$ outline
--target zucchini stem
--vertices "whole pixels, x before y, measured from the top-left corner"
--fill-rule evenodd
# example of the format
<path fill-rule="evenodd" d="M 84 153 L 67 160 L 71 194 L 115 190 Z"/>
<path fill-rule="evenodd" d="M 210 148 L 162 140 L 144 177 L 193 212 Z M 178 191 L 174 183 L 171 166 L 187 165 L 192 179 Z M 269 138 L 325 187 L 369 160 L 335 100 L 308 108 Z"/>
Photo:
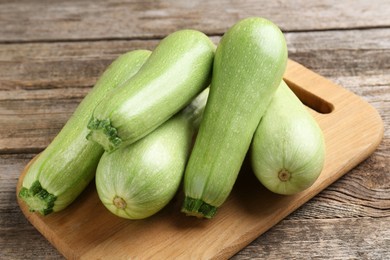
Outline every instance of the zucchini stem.
<path fill-rule="evenodd" d="M 195 216 L 201 218 L 205 217 L 211 219 L 215 215 L 217 211 L 217 207 L 211 205 L 207 203 L 200 199 L 196 199 L 186 196 L 184 200 L 183 206 L 181 211 L 187 215 L 190 216 Z"/>
<path fill-rule="evenodd" d="M 57 197 L 43 189 L 39 181 L 35 181 L 29 189 L 22 187 L 19 193 L 19 197 L 24 201 L 25 201 L 28 206 L 30 211 L 33 212 L 37 211 L 43 215 L 46 215 L 52 212 L 53 212 L 54 202 L 56 201 Z"/>
<path fill-rule="evenodd" d="M 118 132 L 116 128 L 112 126 L 109 119 L 100 120 L 92 117 L 89 122 L 87 126 L 90 131 L 86 138 L 99 144 L 103 147 L 105 151 L 110 152 L 114 151 L 119 147 L 122 142 L 121 138 L 118 136 Z"/>

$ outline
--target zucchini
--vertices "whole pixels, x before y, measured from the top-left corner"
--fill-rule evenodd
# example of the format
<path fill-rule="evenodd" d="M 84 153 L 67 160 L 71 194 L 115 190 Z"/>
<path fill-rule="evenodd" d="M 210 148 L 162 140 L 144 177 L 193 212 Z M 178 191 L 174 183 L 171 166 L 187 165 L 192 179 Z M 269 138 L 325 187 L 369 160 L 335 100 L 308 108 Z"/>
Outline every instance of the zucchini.
<path fill-rule="evenodd" d="M 322 131 L 315 120 L 296 96 L 289 88 L 284 81 L 282 81 L 256 131 L 251 146 L 251 162 L 254 173 L 262 184 L 271 191 L 275 193 L 287 195 L 294 194 L 302 191 L 311 186 L 321 173 L 324 164 L 325 154 L 325 145 Z"/>
<path fill-rule="evenodd" d="M 185 196 L 182 211 L 188 215 L 210 218 L 214 216 L 218 207 L 222 205 L 230 193 L 250 144 L 254 133 L 264 112 L 281 81 L 287 63 L 287 48 L 283 34 L 277 26 L 268 20 L 260 18 L 248 18 L 238 22 L 224 34 L 216 51 L 209 97 L 196 141 L 187 166 L 184 178 L 184 188 Z"/>
<path fill-rule="evenodd" d="M 90 115 L 97 104 L 110 90 L 122 84 L 134 75 L 146 61 L 150 54 L 150 51 L 144 50 L 137 50 L 122 55 L 113 62 L 101 76 L 92 90 L 83 100 L 60 132 L 50 144 L 37 158 L 28 170 L 23 180 L 23 184 L 18 196 L 26 202 L 31 211 L 36 211 L 44 215 L 48 214 L 54 211 L 60 211 L 69 205 L 83 190 L 92 179 L 93 179 L 98 162 L 104 151 L 100 146 L 92 142 L 88 141 L 85 137 L 88 132 L 86 126 L 89 120 Z"/>
<path fill-rule="evenodd" d="M 192 30 L 180 30 L 169 35 L 161 41 L 145 64 L 136 76 L 129 80 L 123 88 L 111 92 L 95 109 L 88 125 L 90 132 L 87 138 L 98 143 L 108 152 L 112 152 L 122 144 L 131 144 L 148 134 L 184 107 L 209 84 L 214 54 L 215 46 L 206 35 L 198 31 Z"/>
<path fill-rule="evenodd" d="M 156 213 L 168 204 L 178 190 L 189 154 L 193 136 L 198 124 L 207 99 L 208 89 L 206 89 L 185 109 L 174 116 L 145 137 L 130 145 L 125 145 L 110 153 L 105 152 L 99 163 L 96 174 L 96 187 L 100 199 L 108 210 L 119 217 L 131 219 L 143 219 Z"/>

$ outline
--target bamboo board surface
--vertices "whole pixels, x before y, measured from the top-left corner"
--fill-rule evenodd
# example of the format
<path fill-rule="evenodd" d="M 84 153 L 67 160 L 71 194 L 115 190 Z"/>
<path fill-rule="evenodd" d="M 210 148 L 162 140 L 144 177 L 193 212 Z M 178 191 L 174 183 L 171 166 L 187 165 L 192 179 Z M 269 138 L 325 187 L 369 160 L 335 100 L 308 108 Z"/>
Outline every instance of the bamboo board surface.
<path fill-rule="evenodd" d="M 93 184 L 88 187 L 73 204 L 63 211 L 45 217 L 29 212 L 26 206 L 19 201 L 19 205 L 27 218 L 67 259 L 94 259 L 153 258 L 157 259 L 166 258 L 198 259 L 223 258 L 231 256 L 306 202 L 370 155 L 380 143 L 383 135 L 383 123 L 377 111 L 370 105 L 354 94 L 296 63 L 290 60 L 284 78 L 288 84 L 305 104 L 312 108 L 311 111 L 323 130 L 326 144 L 326 157 L 324 169 L 317 181 L 308 190 L 292 196 L 284 196 L 273 194 L 261 186 L 252 173 L 249 164 L 245 161 L 230 197 L 220 209 L 215 218 L 208 220 L 187 217 L 180 212 L 182 197 L 180 192 L 169 205 L 156 215 L 144 220 L 132 221 L 118 218 L 107 211 L 99 201 Z M 25 170 L 19 179 L 17 193 L 20 187 Z"/>

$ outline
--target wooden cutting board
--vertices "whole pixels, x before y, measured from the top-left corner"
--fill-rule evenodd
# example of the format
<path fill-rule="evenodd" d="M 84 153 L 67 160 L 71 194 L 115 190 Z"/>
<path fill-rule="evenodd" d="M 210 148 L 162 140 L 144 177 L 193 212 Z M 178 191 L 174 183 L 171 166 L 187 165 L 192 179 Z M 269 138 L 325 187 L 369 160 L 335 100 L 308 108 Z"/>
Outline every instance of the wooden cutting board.
<path fill-rule="evenodd" d="M 290 60 L 284 78 L 300 99 L 308 106 L 324 132 L 326 147 L 326 157 L 324 169 L 317 181 L 308 190 L 292 196 L 276 195 L 266 190 L 257 180 L 250 169 L 249 162 L 245 161 L 231 195 L 213 219 L 209 220 L 187 217 L 179 211 L 183 195 L 180 191 L 170 204 L 157 214 L 147 219 L 134 221 L 122 219 L 113 215 L 100 203 L 93 183 L 85 190 L 73 204 L 63 211 L 43 217 L 38 214 L 29 212 L 28 208 L 18 199 L 19 205 L 26 217 L 67 259 L 127 259 L 131 258 L 146 259 L 196 259 L 227 258 L 237 252 L 339 178 L 370 155 L 380 143 L 384 130 L 382 120 L 375 109 L 356 95 L 318 75 L 299 64 Z M 28 164 L 19 179 L 17 190 L 18 193 L 23 177 L 29 165 Z"/>

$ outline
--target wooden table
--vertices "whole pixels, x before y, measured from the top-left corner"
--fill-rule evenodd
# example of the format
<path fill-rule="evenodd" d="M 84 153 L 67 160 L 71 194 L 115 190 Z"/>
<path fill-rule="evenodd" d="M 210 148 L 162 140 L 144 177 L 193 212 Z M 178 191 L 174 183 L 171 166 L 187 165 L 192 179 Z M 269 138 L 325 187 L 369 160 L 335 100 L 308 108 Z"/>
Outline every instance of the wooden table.
<path fill-rule="evenodd" d="M 308 258 L 353 259 L 390 259 L 390 39 L 390 2 L 385 0 L 355 1 L 256 1 L 252 0 L 238 1 L 221 0 L 217 1 L 53 1 L 37 0 L 21 1 L 1 0 L 0 8 L 0 259 L 30 259 L 34 258 L 61 259 L 61 255 L 24 217 L 16 203 L 15 188 L 18 176 L 28 161 L 47 146 L 63 125 L 109 63 L 119 55 L 129 50 L 142 48 L 153 49 L 161 38 L 177 29 L 192 28 L 206 32 L 216 43 L 226 29 L 242 18 L 250 16 L 262 16 L 274 21 L 284 32 L 288 45 L 290 58 L 352 91 L 367 101 L 379 111 L 385 126 L 384 138 L 374 154 L 314 198 L 235 255 L 233 259 L 260 258 L 275 259 Z"/>

